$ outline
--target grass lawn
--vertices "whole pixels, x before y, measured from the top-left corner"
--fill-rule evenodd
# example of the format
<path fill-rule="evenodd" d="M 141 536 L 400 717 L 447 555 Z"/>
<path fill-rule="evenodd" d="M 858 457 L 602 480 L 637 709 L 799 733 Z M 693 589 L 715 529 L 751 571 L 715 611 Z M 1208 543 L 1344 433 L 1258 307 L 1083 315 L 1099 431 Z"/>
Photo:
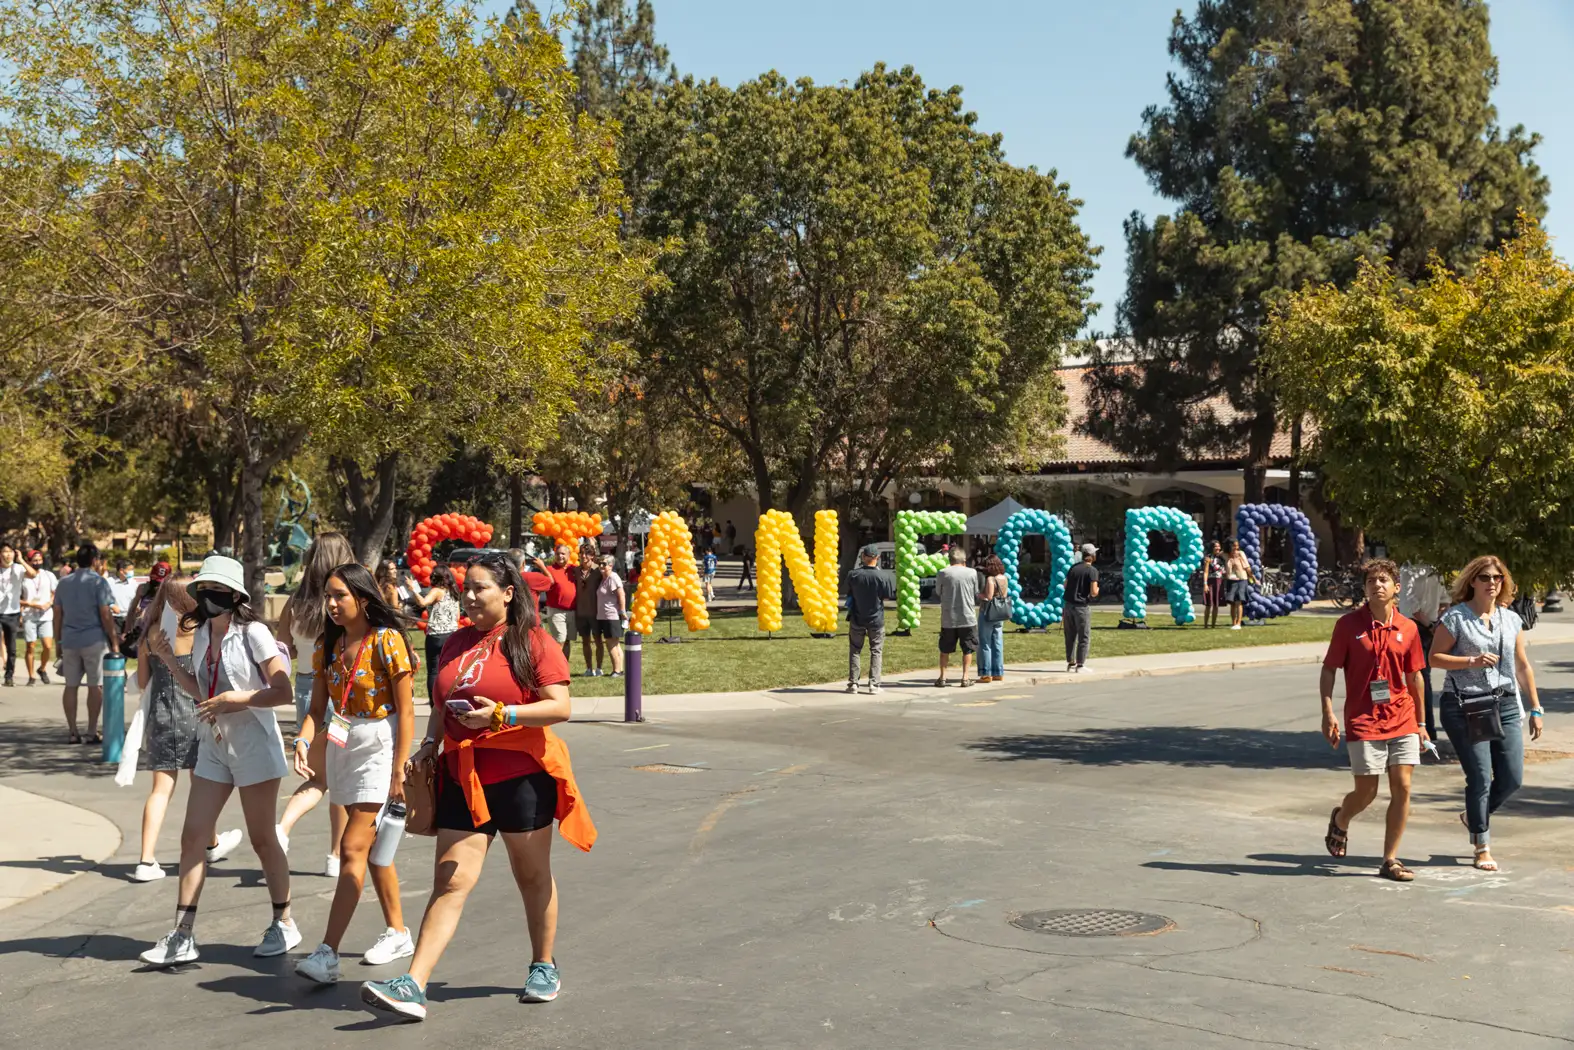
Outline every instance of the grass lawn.
<path fill-rule="evenodd" d="M 786 613 L 783 630 L 770 638 L 758 631 L 753 609 L 713 611 L 709 630 L 690 634 L 679 615 L 673 625 L 673 636 L 689 639 L 689 644 L 658 644 L 668 633 L 664 613 L 643 648 L 643 682 L 645 694 L 734 691 L 806 685 L 846 679 L 848 649 L 845 622 L 834 639 L 813 639 L 800 616 Z M 1271 620 L 1264 626 L 1234 632 L 1197 626 L 1176 627 L 1167 617 L 1150 619 L 1150 630 L 1118 630 L 1119 611 L 1094 611 L 1091 660 L 1115 656 L 1328 640 L 1334 620 L 1320 615 L 1294 615 Z M 910 637 L 886 637 L 883 668 L 887 675 L 938 666 L 938 609 L 926 608 L 923 626 Z M 1017 634 L 1015 625 L 1007 624 L 1003 656 L 1008 675 L 1013 664 L 1061 661 L 1064 657 L 1064 639 L 1058 624 L 1046 634 Z M 621 695 L 622 679 L 580 677 L 585 664 L 577 640 L 572 661 L 575 695 Z M 888 630 L 895 628 L 895 613 L 888 609 Z M 867 676 L 867 649 L 863 660 Z"/>

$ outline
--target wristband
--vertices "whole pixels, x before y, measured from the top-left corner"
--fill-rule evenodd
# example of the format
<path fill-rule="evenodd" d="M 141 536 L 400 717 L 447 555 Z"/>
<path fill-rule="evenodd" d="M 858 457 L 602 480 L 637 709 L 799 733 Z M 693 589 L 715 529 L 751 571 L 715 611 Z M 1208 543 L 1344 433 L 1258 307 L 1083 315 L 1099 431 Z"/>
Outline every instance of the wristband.
<path fill-rule="evenodd" d="M 1529 717 L 1540 718 L 1544 718 L 1544 709 L 1539 707 L 1530 709 L 1529 713 Z"/>
<path fill-rule="evenodd" d="M 506 709 L 504 705 L 500 704 L 495 704 L 491 715 L 490 724 L 490 730 L 496 732 L 502 727 L 506 713 Z"/>
<path fill-rule="evenodd" d="M 298 747 L 304 744 L 310 747 L 310 742 L 304 738 L 297 736 L 294 741 L 293 747 Z"/>

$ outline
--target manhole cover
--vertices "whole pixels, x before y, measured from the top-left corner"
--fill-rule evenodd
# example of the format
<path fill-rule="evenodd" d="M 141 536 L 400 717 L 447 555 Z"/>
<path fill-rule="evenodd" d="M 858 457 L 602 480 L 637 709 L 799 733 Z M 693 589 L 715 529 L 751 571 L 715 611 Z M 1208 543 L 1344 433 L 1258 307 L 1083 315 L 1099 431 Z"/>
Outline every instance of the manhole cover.
<path fill-rule="evenodd" d="M 1032 932 L 1075 937 L 1141 936 L 1167 932 L 1175 928 L 1174 921 L 1162 915 L 1120 910 L 1094 909 L 1062 909 L 1031 912 L 1018 915 L 1009 920 L 1011 925 Z"/>
<path fill-rule="evenodd" d="M 642 771 L 671 774 L 682 774 L 697 773 L 703 771 L 703 767 L 674 764 L 658 763 L 634 766 L 635 771 Z"/>

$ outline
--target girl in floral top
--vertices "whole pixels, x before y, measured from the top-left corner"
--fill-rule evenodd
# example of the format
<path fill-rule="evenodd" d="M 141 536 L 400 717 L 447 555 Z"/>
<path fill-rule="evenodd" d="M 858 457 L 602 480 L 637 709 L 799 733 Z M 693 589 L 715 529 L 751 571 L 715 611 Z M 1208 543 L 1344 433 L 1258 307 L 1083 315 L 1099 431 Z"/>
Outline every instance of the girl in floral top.
<path fill-rule="evenodd" d="M 331 572 L 325 591 L 328 619 L 314 657 L 314 691 L 311 705 L 295 745 L 295 769 L 303 778 L 313 775 L 308 763 L 310 743 L 320 728 L 327 732 L 326 773 L 330 803 L 347 807 L 348 820 L 341 843 L 341 870 L 323 942 L 295 967 L 298 974 L 320 983 L 335 983 L 339 976 L 338 947 L 361 897 L 379 812 L 388 801 L 404 801 L 404 769 L 413 737 L 412 662 L 402 629 L 403 617 L 384 600 L 375 579 L 359 564 L 346 564 Z M 388 929 L 364 955 L 364 961 L 376 965 L 413 954 L 413 940 L 403 922 L 396 874 L 391 866 L 373 870 Z"/>

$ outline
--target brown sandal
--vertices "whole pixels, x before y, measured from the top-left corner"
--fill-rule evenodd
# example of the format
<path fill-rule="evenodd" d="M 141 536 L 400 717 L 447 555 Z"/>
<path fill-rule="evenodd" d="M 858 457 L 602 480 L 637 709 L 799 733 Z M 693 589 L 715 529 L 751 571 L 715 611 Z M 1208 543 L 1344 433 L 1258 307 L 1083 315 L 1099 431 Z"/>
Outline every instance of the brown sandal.
<path fill-rule="evenodd" d="M 1332 857 L 1343 857 L 1347 854 L 1348 833 L 1347 829 L 1340 829 L 1337 824 L 1336 819 L 1341 807 L 1336 807 L 1332 810 L 1325 838 L 1325 846 Z"/>
<path fill-rule="evenodd" d="M 1383 861 L 1379 874 L 1383 877 L 1398 882 L 1412 882 L 1415 878 L 1414 872 L 1397 859 Z"/>

